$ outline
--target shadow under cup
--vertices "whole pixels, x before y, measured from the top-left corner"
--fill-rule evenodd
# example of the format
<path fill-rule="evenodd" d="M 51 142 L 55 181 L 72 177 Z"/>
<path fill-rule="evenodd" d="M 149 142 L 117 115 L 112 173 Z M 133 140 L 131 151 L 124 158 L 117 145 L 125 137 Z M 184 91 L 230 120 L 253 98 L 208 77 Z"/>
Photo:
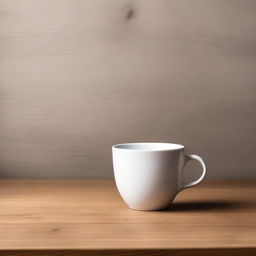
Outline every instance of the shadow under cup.
<path fill-rule="evenodd" d="M 206 168 L 202 158 L 196 155 L 184 155 L 184 146 L 172 143 L 128 143 L 126 144 L 120 144 L 112 146 L 113 159 L 114 175 L 117 187 L 122 197 L 129 207 L 136 210 L 159 210 L 169 206 L 179 191 L 185 188 L 193 186 L 202 181 L 206 173 Z M 188 184 L 184 184 L 182 179 L 183 168 L 188 160 L 196 160 L 200 162 L 203 168 L 203 175 L 197 180 Z"/>

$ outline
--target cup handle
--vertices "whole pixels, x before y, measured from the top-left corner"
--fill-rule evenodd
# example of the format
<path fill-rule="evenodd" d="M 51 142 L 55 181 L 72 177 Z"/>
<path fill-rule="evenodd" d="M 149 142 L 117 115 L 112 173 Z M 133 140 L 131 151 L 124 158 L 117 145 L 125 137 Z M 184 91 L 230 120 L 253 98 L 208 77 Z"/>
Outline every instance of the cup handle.
<path fill-rule="evenodd" d="M 197 161 L 201 164 L 203 171 L 200 177 L 196 180 L 186 184 L 182 183 L 182 184 L 181 190 L 191 187 L 192 187 L 200 183 L 204 178 L 206 174 L 206 166 L 203 160 L 200 156 L 192 154 L 187 154 L 189 155 L 185 155 L 185 162 L 184 166 L 186 165 L 188 161 L 192 160 L 196 160 Z"/>

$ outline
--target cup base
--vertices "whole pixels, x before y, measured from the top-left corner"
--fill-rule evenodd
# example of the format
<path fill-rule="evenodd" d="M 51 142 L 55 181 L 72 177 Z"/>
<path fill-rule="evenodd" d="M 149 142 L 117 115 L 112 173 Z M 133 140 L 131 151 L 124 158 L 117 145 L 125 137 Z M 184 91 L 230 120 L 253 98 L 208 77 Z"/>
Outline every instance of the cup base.
<path fill-rule="evenodd" d="M 156 211 L 163 211 L 167 210 L 170 206 L 168 205 L 167 207 L 163 207 L 154 209 L 139 209 L 130 207 L 128 208 L 134 211 L 143 211 L 147 212 Z"/>
<path fill-rule="evenodd" d="M 168 209 L 171 205 L 173 201 L 172 199 L 170 203 L 169 201 L 169 203 L 164 205 L 165 206 L 151 207 L 133 207 L 128 205 L 128 206 L 131 210 L 138 211 L 164 211 Z"/>

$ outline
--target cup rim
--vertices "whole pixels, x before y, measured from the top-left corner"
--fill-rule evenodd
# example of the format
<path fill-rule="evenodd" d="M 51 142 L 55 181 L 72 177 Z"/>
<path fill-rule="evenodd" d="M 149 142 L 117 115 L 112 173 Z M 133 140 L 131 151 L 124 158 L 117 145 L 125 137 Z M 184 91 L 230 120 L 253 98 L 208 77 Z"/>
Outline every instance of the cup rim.
<path fill-rule="evenodd" d="M 116 144 L 112 146 L 112 150 L 120 150 L 129 151 L 144 152 L 148 152 L 167 151 L 172 151 L 181 150 L 185 148 L 183 145 L 175 143 L 157 142 L 135 142 L 131 143 L 126 143 Z M 139 146 L 145 146 L 145 148 L 139 148 Z M 137 146 L 138 148 L 135 147 Z"/>

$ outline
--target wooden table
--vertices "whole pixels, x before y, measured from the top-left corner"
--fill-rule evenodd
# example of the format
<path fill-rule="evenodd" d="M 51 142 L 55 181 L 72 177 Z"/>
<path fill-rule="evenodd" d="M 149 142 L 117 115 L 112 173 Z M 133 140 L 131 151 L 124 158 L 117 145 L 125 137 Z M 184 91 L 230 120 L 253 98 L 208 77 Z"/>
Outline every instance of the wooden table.
<path fill-rule="evenodd" d="M 128 209 L 120 197 L 112 180 L 28 180 L 4 179 L 0 182 L 0 255 L 155 255 L 256 255 L 256 181 L 222 181 L 206 182 L 197 187 L 183 191 L 177 197 L 174 204 L 167 211 L 145 212 L 135 211 Z"/>

